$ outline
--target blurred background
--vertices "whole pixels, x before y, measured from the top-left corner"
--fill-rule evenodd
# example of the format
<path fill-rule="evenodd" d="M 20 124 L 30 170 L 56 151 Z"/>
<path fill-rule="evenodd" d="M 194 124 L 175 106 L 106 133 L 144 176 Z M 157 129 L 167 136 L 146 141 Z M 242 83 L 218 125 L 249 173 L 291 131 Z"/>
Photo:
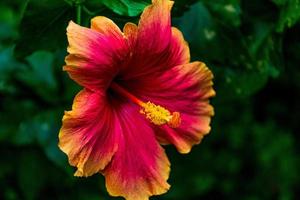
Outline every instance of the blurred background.
<path fill-rule="evenodd" d="M 172 166 L 170 178 L 171 188 L 167 194 L 150 199 L 167 200 L 232 199 L 252 200 L 267 199 L 287 200 L 300 198 L 299 172 L 300 166 L 299 154 L 300 138 L 299 132 L 300 106 L 300 0 L 176 0 L 172 13 L 173 25 L 180 28 L 190 45 L 193 60 L 205 61 L 215 74 L 215 88 L 217 95 L 212 101 L 216 114 L 212 121 L 212 132 L 187 155 L 179 155 L 171 145 L 166 147 Z M 107 194 L 104 184 L 104 178 L 100 175 L 95 175 L 89 178 L 73 178 L 74 169 L 68 164 L 66 156 L 57 148 L 59 130 L 63 111 L 71 108 L 73 98 L 80 89 L 62 70 L 67 45 L 65 31 L 68 21 L 73 20 L 84 26 L 89 26 L 89 20 L 96 15 L 103 15 L 112 19 L 121 27 L 128 21 L 137 22 L 140 13 L 151 1 L 133 0 L 1 0 L 0 9 L 0 199 L 9 200 L 63 199 L 82 200 L 104 200 L 113 199 Z"/>

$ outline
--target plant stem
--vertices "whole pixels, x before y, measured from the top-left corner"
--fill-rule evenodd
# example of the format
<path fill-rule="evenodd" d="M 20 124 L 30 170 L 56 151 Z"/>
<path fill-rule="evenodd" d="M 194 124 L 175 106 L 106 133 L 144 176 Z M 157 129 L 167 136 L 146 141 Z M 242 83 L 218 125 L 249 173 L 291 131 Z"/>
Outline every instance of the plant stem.
<path fill-rule="evenodd" d="M 95 12 L 90 11 L 87 7 L 83 6 L 82 8 L 85 13 L 91 16 L 95 16 L 96 15 Z"/>
<path fill-rule="evenodd" d="M 77 20 L 76 18 L 77 24 L 79 24 L 80 26 L 81 22 L 81 14 L 82 8 L 81 4 L 77 4 L 76 7 L 76 16 Z"/>
<path fill-rule="evenodd" d="M 27 6 L 29 2 L 29 0 L 25 0 L 27 1 L 24 1 L 21 7 L 20 12 L 20 14 L 19 17 L 20 15 L 19 22 L 20 23 L 24 16 L 24 14 L 26 10 Z"/>

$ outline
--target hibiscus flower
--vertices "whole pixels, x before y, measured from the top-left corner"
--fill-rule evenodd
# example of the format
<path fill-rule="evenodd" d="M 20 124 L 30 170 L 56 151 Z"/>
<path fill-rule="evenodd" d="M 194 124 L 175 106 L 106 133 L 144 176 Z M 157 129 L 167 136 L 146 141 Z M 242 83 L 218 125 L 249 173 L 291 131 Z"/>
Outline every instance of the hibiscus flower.
<path fill-rule="evenodd" d="M 212 73 L 203 62 L 190 62 L 189 48 L 181 33 L 177 28 L 171 27 L 170 11 L 174 1 L 164 0 L 153 0 L 152 4 L 145 8 L 140 18 L 139 24 L 126 23 L 122 31 L 110 19 L 101 16 L 91 19 L 91 28 L 81 27 L 71 21 L 67 28 L 67 33 L 69 45 L 64 68 L 72 79 L 85 88 L 75 96 L 71 112 L 66 110 L 62 122 L 62 127 L 59 134 L 59 148 L 67 154 L 71 165 L 78 168 L 74 175 L 87 177 L 99 172 L 105 176 L 107 190 L 111 196 L 122 196 L 128 200 L 146 200 L 151 196 L 165 193 L 170 187 L 167 181 L 170 170 L 170 163 L 161 144 L 174 144 L 180 153 L 188 153 L 192 146 L 199 143 L 205 134 L 209 133 L 211 117 L 214 113 L 213 108 L 209 103 L 209 98 L 215 95 L 212 85 Z"/>

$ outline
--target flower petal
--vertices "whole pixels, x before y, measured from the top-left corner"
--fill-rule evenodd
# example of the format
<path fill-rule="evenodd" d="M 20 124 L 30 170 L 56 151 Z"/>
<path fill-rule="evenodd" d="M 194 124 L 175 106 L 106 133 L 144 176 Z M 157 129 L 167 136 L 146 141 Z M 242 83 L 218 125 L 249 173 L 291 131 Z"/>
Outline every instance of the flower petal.
<path fill-rule="evenodd" d="M 116 24 L 110 19 L 106 17 L 102 16 L 98 16 L 91 19 L 91 29 L 94 30 L 95 30 L 104 35 L 112 38 L 112 39 L 123 41 L 123 34 L 122 32 Z"/>
<path fill-rule="evenodd" d="M 136 24 L 128 22 L 128 23 L 125 24 L 123 30 L 124 34 L 128 41 L 130 48 L 133 49 L 135 48 L 137 36 L 138 30 L 138 28 Z"/>
<path fill-rule="evenodd" d="M 95 93 L 87 90 L 83 90 L 78 93 L 74 100 L 72 111 L 66 111 L 63 120 L 63 124 L 59 134 L 59 148 L 68 155 L 70 165 L 78 167 L 77 168 L 76 176 L 89 176 L 104 169 L 109 162 L 116 151 L 120 132 L 118 122 L 115 118 L 115 115 L 109 105 L 104 95 L 100 93 Z"/>
<path fill-rule="evenodd" d="M 128 57 L 127 69 L 121 72 L 120 79 L 127 80 L 135 78 L 139 76 L 146 76 L 154 72 L 167 70 L 174 66 L 182 64 L 188 63 L 190 59 L 189 48 L 183 37 L 181 32 L 178 29 L 171 27 L 170 11 L 174 1 L 164 0 L 153 0 L 153 4 L 145 8 L 140 20 L 137 28 L 130 23 L 125 25 L 124 30 L 125 35 L 130 44 L 130 57 Z"/>
<path fill-rule="evenodd" d="M 67 33 L 69 44 L 68 50 L 69 54 L 66 58 L 66 66 L 63 67 L 69 74 L 71 78 L 81 85 L 91 90 L 102 89 L 106 89 L 111 81 L 118 72 L 122 62 L 128 52 L 128 48 L 125 40 L 122 35 L 119 35 L 116 28 L 112 29 L 113 25 L 101 18 L 94 18 L 92 21 L 92 27 L 94 30 L 82 27 L 76 24 L 71 21 L 67 29 Z M 98 28 L 101 23 L 105 23 L 105 25 L 102 29 Z"/>
<path fill-rule="evenodd" d="M 165 181 L 168 179 L 170 168 L 170 164 L 162 147 L 158 143 L 155 138 L 153 130 L 147 124 L 144 118 L 138 114 L 139 110 L 138 106 L 127 103 L 129 104 L 118 107 L 117 111 L 122 129 L 122 137 L 120 141 L 118 150 L 115 154 L 111 162 L 104 171 L 104 174 L 106 178 L 106 187 L 111 196 L 122 196 L 126 198 L 126 200 L 148 200 L 149 196 L 165 193 L 169 188 L 169 184 Z"/>
<path fill-rule="evenodd" d="M 132 92 L 145 101 L 149 101 L 162 106 L 168 109 L 172 112 L 180 112 L 181 116 L 181 125 L 177 128 L 171 128 L 167 125 L 161 126 L 152 126 L 155 130 L 158 140 L 163 144 L 174 144 L 181 153 L 188 153 L 193 145 L 199 143 L 205 134 L 207 134 L 210 130 L 210 120 L 214 113 L 213 108 L 209 103 L 209 98 L 215 95 L 215 92 L 212 87 L 212 80 L 213 76 L 211 72 L 204 63 L 198 62 L 194 62 L 189 64 L 179 65 L 163 73 L 155 73 L 143 79 L 137 79 L 128 83 L 126 87 L 131 89 Z"/>
<path fill-rule="evenodd" d="M 138 39 L 140 43 L 146 45 L 144 48 L 144 52 L 150 50 L 158 53 L 166 49 L 167 46 L 169 45 L 171 33 L 171 21 L 170 12 L 174 2 L 167 0 L 153 0 L 151 5 L 147 6 L 144 10 L 141 16 L 138 27 L 139 28 L 138 33 Z"/>
<path fill-rule="evenodd" d="M 179 65 L 181 64 L 185 64 L 190 62 L 190 52 L 188 44 L 185 40 L 181 31 L 178 29 L 174 27 L 172 27 L 172 33 L 171 48 L 173 52 L 172 51 L 173 56 L 174 54 L 178 56 L 178 60 L 173 66 Z"/>
<path fill-rule="evenodd" d="M 111 98 L 117 95 L 111 91 L 108 96 L 84 89 L 75 97 L 72 111 L 66 111 L 63 120 L 63 124 L 59 136 L 59 147 L 68 155 L 70 164 L 77 167 L 76 176 L 89 176 L 95 173 L 100 172 L 105 175 L 107 188 L 110 194 L 114 196 L 122 196 L 129 200 L 147 200 L 149 196 L 161 194 L 165 192 L 169 189 L 169 184 L 165 181 L 169 178 L 170 164 L 163 149 L 156 140 L 154 132 L 145 119 L 139 113 L 139 107 L 125 99 L 121 98 Z"/>

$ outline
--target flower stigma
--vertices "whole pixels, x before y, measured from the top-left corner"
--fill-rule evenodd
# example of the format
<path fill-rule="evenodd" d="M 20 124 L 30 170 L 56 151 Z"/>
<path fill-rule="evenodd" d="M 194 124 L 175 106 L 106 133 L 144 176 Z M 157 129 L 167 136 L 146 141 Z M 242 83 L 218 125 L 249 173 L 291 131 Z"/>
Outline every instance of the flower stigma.
<path fill-rule="evenodd" d="M 140 106 L 141 108 L 140 113 L 144 115 L 150 122 L 158 126 L 166 124 L 172 128 L 176 128 L 180 126 L 181 122 L 180 112 L 175 112 L 171 113 L 170 111 L 163 107 L 159 105 L 157 105 L 149 101 L 145 103 L 123 88 L 117 84 L 112 82 L 111 87 L 112 89 L 122 95 L 128 98 L 133 102 Z"/>

